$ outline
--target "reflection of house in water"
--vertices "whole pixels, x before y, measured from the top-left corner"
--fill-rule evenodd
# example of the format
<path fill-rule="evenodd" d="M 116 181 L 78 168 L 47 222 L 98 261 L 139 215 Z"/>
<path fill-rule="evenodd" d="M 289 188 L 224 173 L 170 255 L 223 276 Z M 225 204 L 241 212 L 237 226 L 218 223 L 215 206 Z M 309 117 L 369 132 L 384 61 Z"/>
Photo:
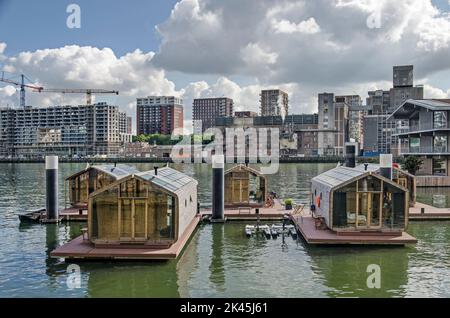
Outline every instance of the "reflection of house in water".
<path fill-rule="evenodd" d="M 408 274 L 409 250 L 401 248 L 376 248 L 376 254 L 372 248 L 362 247 L 335 247 L 331 249 L 326 247 L 314 247 L 308 248 L 307 253 L 311 259 L 311 268 L 314 273 L 316 278 L 322 282 L 328 289 L 324 292 L 327 297 L 404 297 L 406 292 L 405 287 L 408 283 Z M 374 273 L 370 266 L 377 265 L 380 269 L 381 288 L 368 288 L 367 281 L 370 275 Z M 371 278 L 369 282 L 374 282 Z"/>
<path fill-rule="evenodd" d="M 122 165 L 93 165 L 66 178 L 66 181 L 68 185 L 69 197 L 64 199 L 68 199 L 71 206 L 82 209 L 82 208 L 87 209 L 88 199 L 90 194 L 103 188 L 114 182 L 132 174 L 140 173 L 139 171 L 133 167 Z"/>
<path fill-rule="evenodd" d="M 96 298 L 113 298 L 120 297 L 143 298 L 176 298 L 180 297 L 177 287 L 176 261 L 169 261 L 167 262 L 137 263 L 87 263 L 82 266 L 83 272 L 88 272 L 89 276 L 87 280 L 87 297 Z"/>
<path fill-rule="evenodd" d="M 242 206 L 261 207 L 265 204 L 267 197 L 267 178 L 257 170 L 244 165 L 239 165 L 230 169 L 225 172 L 225 206 L 230 207 L 237 206 L 241 207 Z"/>

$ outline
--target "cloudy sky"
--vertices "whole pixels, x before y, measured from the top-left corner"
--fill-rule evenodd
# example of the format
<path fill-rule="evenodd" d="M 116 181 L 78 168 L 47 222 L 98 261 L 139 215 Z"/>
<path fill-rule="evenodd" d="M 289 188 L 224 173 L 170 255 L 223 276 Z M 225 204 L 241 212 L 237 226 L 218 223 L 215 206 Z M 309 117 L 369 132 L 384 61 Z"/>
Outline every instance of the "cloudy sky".
<path fill-rule="evenodd" d="M 120 90 L 120 97 L 97 96 L 97 101 L 106 101 L 117 104 L 130 115 L 134 115 L 136 97 L 151 95 L 179 95 L 185 99 L 186 119 L 190 119 L 192 99 L 198 97 L 227 96 L 234 99 L 237 109 L 258 111 L 259 92 L 263 88 L 280 87 L 290 93 L 292 113 L 311 113 L 317 110 L 317 94 L 324 91 L 339 94 L 359 94 L 365 99 L 368 90 L 391 88 L 393 65 L 415 64 L 415 83 L 425 85 L 425 96 L 431 98 L 450 98 L 450 0 L 199 0 L 131 0 L 125 1 L 89 0 L 43 0 L 39 1 L 11 0 L 0 0 L 0 69 L 9 72 L 7 76 L 24 73 L 34 83 L 49 88 L 99 88 Z M 61 96 L 28 92 L 27 103 L 37 106 L 83 103 L 84 96 Z M 0 83 L 0 106 L 13 106 L 19 103 L 17 88 Z M 77 3 L 81 9 L 81 29 L 67 28 L 67 5 Z"/>

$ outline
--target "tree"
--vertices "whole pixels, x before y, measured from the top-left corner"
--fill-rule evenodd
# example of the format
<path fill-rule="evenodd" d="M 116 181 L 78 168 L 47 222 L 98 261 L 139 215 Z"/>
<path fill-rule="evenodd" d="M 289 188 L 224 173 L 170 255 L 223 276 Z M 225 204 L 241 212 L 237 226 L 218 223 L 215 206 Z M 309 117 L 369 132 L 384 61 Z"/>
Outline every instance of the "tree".
<path fill-rule="evenodd" d="M 408 156 L 403 163 L 402 168 L 403 169 L 407 171 L 413 175 L 416 175 L 417 171 L 420 170 L 423 164 L 423 160 L 419 157 L 415 156 Z"/>

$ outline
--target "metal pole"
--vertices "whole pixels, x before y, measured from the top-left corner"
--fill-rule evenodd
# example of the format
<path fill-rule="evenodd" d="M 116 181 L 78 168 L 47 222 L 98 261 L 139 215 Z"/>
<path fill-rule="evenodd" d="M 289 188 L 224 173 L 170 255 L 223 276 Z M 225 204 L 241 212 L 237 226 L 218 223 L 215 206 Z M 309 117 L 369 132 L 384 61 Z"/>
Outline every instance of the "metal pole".
<path fill-rule="evenodd" d="M 211 158 L 212 160 L 213 175 L 212 182 L 212 222 L 225 222 L 224 213 L 224 155 L 216 155 Z"/>
<path fill-rule="evenodd" d="M 47 221 L 53 221 L 57 222 L 59 219 L 58 193 L 58 156 L 48 156 L 45 158 L 46 176 L 46 201 Z"/>

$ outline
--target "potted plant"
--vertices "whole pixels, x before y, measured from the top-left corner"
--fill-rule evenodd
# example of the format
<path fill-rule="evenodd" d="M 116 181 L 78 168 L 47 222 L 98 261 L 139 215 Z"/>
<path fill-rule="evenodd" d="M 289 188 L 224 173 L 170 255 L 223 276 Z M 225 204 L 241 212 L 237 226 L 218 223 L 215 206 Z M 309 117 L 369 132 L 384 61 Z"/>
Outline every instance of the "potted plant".
<path fill-rule="evenodd" d="M 293 200 L 291 199 L 285 199 L 284 203 L 286 211 L 287 210 L 292 210 L 293 206 Z"/>

